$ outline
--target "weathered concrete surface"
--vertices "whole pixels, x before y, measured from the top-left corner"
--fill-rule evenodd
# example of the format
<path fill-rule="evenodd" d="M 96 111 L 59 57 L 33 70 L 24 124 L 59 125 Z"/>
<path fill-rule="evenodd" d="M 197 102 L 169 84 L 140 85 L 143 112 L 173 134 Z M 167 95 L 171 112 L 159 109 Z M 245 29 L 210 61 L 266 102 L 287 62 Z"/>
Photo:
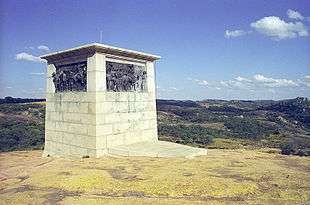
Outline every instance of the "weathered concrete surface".
<path fill-rule="evenodd" d="M 108 152 L 110 155 L 129 156 L 137 156 L 160 157 L 179 157 L 192 158 L 196 156 L 208 155 L 207 154 L 207 150 L 205 149 L 192 147 L 184 145 L 169 142 L 161 141 L 148 141 L 146 142 L 140 142 L 128 145 L 122 145 L 108 148 Z"/>

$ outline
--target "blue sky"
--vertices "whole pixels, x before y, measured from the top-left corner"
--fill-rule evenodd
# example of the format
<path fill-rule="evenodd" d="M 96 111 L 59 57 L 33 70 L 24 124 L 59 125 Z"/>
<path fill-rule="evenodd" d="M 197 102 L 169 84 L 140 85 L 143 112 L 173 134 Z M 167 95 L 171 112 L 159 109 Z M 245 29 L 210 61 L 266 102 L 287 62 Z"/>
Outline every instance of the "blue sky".
<path fill-rule="evenodd" d="M 270 1 L 218 1 L 172 1 L 168 0 L 158 1 L 115 1 L 92 1 L 51 1 L 16 1 L 0 1 L 0 97 L 8 96 L 21 97 L 44 97 L 46 64 L 36 57 L 49 52 L 61 50 L 81 45 L 100 41 L 100 30 L 103 34 L 102 43 L 106 44 L 150 53 L 163 56 L 156 64 L 157 97 L 169 99 L 192 99 L 196 100 L 213 98 L 222 99 L 282 99 L 300 96 L 310 97 L 310 1 L 292 1 L 288 0 Z"/>

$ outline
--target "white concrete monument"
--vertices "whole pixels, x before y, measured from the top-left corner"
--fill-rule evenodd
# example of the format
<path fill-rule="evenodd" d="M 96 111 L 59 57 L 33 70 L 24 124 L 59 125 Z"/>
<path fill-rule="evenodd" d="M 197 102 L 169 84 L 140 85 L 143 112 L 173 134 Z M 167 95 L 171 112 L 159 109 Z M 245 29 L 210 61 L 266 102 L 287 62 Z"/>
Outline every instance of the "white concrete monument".
<path fill-rule="evenodd" d="M 46 111 L 45 130 L 45 142 L 44 155 L 57 156 L 99 157 L 105 155 L 146 156 L 170 156 L 171 152 L 167 153 L 164 151 L 171 150 L 188 155 L 195 155 L 206 154 L 205 150 L 164 142 L 159 142 L 157 134 L 157 120 L 156 111 L 154 62 L 161 57 L 154 55 L 95 43 L 41 56 L 41 58 L 46 59 L 48 64 L 47 69 Z"/>

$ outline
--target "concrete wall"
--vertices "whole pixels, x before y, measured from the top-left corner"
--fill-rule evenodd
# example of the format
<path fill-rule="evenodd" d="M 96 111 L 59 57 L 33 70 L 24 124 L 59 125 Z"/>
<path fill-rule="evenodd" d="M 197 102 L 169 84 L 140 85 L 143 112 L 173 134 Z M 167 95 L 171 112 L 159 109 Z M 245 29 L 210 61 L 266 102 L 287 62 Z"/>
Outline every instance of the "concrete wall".
<path fill-rule="evenodd" d="M 47 78 L 46 110 L 45 135 L 45 147 L 44 154 L 60 156 L 101 156 L 107 154 L 109 147 L 144 141 L 157 141 L 157 124 L 155 94 L 155 83 L 154 66 L 153 62 L 143 62 L 130 59 L 123 59 L 118 57 L 108 56 L 96 52 L 95 54 L 87 58 L 87 92 L 71 92 L 55 93 L 55 90 L 51 75 L 55 71 L 55 67 L 52 63 L 48 65 Z M 140 65 L 145 65 L 147 68 L 147 92 L 106 92 L 106 75 L 105 64 L 106 60 L 111 61 L 125 63 L 132 63 Z"/>

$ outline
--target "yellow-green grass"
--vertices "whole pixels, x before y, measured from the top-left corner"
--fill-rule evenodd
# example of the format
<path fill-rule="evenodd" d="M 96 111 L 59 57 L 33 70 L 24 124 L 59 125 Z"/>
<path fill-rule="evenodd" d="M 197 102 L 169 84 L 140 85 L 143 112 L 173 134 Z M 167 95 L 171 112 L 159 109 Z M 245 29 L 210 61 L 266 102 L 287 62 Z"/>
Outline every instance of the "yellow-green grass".
<path fill-rule="evenodd" d="M 83 159 L 66 159 L 47 157 L 41 157 L 41 151 L 13 152 L 0 154 L 0 204 L 53 204 L 58 203 L 63 204 L 207 204 L 302 204 L 310 201 L 310 158 L 294 156 L 285 156 L 274 153 L 268 153 L 264 150 L 220 150 L 212 149 L 207 156 L 199 157 L 193 159 L 151 158 L 142 157 L 118 158 L 106 157 L 95 159 L 91 158 Z"/>

